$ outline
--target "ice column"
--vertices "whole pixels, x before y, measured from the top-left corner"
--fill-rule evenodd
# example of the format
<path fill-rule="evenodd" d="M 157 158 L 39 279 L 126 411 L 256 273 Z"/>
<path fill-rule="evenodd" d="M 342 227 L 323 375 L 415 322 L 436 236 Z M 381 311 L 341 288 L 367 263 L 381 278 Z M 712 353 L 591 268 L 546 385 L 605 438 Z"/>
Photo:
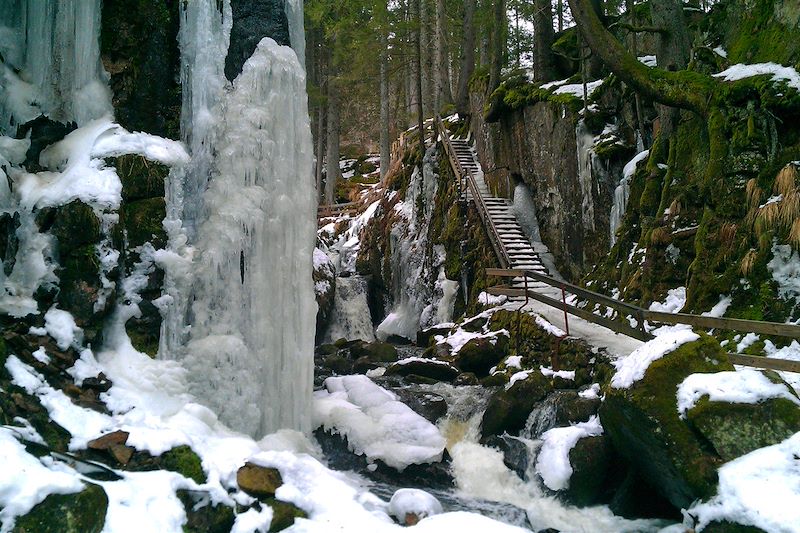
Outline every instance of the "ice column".
<path fill-rule="evenodd" d="M 194 393 L 233 428 L 257 436 L 285 427 L 310 432 L 310 423 L 316 305 L 312 280 L 312 257 L 315 240 L 315 197 L 311 175 L 312 155 L 304 71 L 292 49 L 277 45 L 272 39 L 264 38 L 232 84 L 227 86 L 222 72 L 230 27 L 230 6 L 227 0 L 219 13 L 216 0 L 199 0 L 189 4 L 183 20 L 182 37 L 185 71 L 184 131 L 195 161 L 183 179 L 183 209 L 190 241 L 196 249 L 190 290 L 183 293 L 184 304 L 177 302 L 176 309 L 184 309 L 191 342 L 179 353 L 163 355 L 182 358 Z M 171 328 L 180 327 L 180 321 L 171 321 Z"/>

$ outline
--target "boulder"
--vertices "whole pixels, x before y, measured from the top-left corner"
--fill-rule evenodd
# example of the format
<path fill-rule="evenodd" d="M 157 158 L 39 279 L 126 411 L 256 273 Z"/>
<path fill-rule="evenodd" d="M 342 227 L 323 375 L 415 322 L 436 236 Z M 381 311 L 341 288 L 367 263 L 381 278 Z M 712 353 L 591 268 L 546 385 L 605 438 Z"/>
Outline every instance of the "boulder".
<path fill-rule="evenodd" d="M 687 412 L 687 418 L 690 426 L 703 436 L 713 447 L 717 454 L 726 462 L 760 448 L 773 445 L 781 442 L 800 430 L 800 406 L 785 398 L 770 398 L 755 404 L 716 402 L 709 401 L 707 396 L 698 401 L 697 405 Z"/>
<path fill-rule="evenodd" d="M 573 470 L 568 487 L 562 493 L 566 500 L 573 504 L 580 506 L 587 506 L 599 503 L 603 495 L 608 471 L 611 465 L 611 457 L 613 452 L 607 437 L 603 435 L 580 438 L 569 454 L 569 461 Z"/>
<path fill-rule="evenodd" d="M 451 382 L 458 376 L 459 371 L 447 362 L 431 359 L 414 358 L 404 360 L 391 364 L 386 371 L 386 375 L 394 375 L 407 376 L 414 375 L 436 381 L 442 381 Z"/>
<path fill-rule="evenodd" d="M 274 497 L 276 491 L 283 483 L 280 472 L 274 468 L 264 467 L 248 462 L 237 471 L 237 484 L 241 490 L 257 498 L 267 498 Z"/>
<path fill-rule="evenodd" d="M 33 508 L 28 514 L 17 519 L 13 531 L 15 533 L 99 533 L 104 527 L 108 501 L 105 491 L 100 486 L 93 484 L 88 484 L 86 489 L 80 492 L 72 494 L 51 494 Z"/>
<path fill-rule="evenodd" d="M 350 348 L 351 357 L 356 358 L 365 357 L 374 362 L 392 362 L 397 361 L 398 355 L 397 349 L 389 343 L 377 341 L 372 343 L 360 342 L 353 345 Z"/>
<path fill-rule="evenodd" d="M 417 413 L 431 422 L 435 423 L 447 414 L 448 408 L 445 398 L 437 394 L 427 391 L 415 386 L 396 388 L 391 390 L 397 395 L 399 400 L 405 404 Z"/>
<path fill-rule="evenodd" d="M 488 375 L 491 368 L 495 366 L 504 358 L 508 355 L 508 350 L 509 340 L 507 336 L 503 335 L 486 338 L 476 338 L 469 341 L 461 348 L 455 357 L 455 365 L 463 372 L 471 372 L 481 377 Z"/>
<path fill-rule="evenodd" d="M 318 306 L 318 310 L 316 320 L 316 338 L 321 339 L 324 332 L 328 326 L 333 312 L 336 287 L 336 274 L 334 266 L 325 253 L 319 249 L 314 249 L 314 268 L 312 272 L 312 278 L 315 288 L 315 296 Z"/>
<path fill-rule="evenodd" d="M 482 420 L 482 434 L 484 438 L 493 435 L 498 435 L 504 432 L 515 433 L 522 429 L 535 404 L 545 398 L 551 389 L 550 381 L 538 371 L 531 371 L 526 378 L 517 380 L 509 387 L 498 390 L 490 399 Z"/>
<path fill-rule="evenodd" d="M 183 504 L 186 515 L 186 522 L 183 526 L 183 533 L 228 533 L 232 529 L 235 519 L 233 508 L 223 504 L 211 504 L 209 493 L 200 491 L 190 491 L 181 489 L 176 491 L 176 494 Z"/>
<path fill-rule="evenodd" d="M 678 385 L 690 374 L 733 370 L 725 352 L 715 340 L 703 334 L 699 340 L 685 344 L 650 364 L 643 378 L 626 388 L 609 387 L 599 412 L 602 424 L 615 449 L 676 508 L 686 508 L 696 499 L 710 497 L 715 491 L 717 479 L 716 470 L 724 461 L 708 447 L 707 441 L 693 431 L 678 415 L 676 392 Z"/>
<path fill-rule="evenodd" d="M 443 327 L 436 326 L 418 331 L 416 335 L 416 343 L 418 347 L 425 348 L 429 347 L 432 343 L 437 335 L 443 336 L 448 334 L 452 328 L 448 327 Z"/>

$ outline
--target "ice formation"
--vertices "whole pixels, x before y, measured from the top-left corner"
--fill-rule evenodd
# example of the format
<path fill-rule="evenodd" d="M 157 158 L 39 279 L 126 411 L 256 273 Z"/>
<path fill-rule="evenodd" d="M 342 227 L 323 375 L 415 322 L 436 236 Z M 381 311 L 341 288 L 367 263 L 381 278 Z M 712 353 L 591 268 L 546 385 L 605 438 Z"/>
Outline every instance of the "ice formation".
<path fill-rule="evenodd" d="M 612 247 L 616 241 L 616 233 L 621 225 L 627 206 L 630 188 L 630 183 L 635 172 L 638 164 L 649 156 L 649 150 L 645 150 L 640 152 L 625 165 L 623 169 L 623 176 L 615 190 L 613 203 L 610 216 L 610 242 Z"/>
<path fill-rule="evenodd" d="M 315 223 L 310 129 L 305 92 L 305 73 L 294 51 L 264 38 L 232 84 L 227 84 L 222 71 L 230 33 L 230 3 L 226 0 L 220 13 L 215 0 L 203 0 L 187 4 L 182 14 L 181 40 L 184 66 L 183 132 L 193 160 L 184 173 L 172 173 L 168 217 L 184 222 L 185 232 L 173 232 L 173 246 L 190 243 L 194 260 L 192 277 L 188 282 L 175 275 L 171 281 L 178 289 L 166 325 L 165 356 L 180 359 L 186 367 L 191 388 L 233 428 L 256 436 L 285 427 L 310 431 L 315 303 L 311 278 Z"/>

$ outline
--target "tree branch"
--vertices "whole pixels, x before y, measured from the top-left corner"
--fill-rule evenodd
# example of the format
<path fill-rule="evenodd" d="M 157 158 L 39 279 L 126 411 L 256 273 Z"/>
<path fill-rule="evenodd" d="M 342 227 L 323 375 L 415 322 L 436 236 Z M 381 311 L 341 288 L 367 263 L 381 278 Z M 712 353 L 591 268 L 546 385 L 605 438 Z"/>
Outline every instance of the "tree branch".
<path fill-rule="evenodd" d="M 689 71 L 672 72 L 657 68 L 647 67 L 623 47 L 621 43 L 605 28 L 592 7 L 590 0 L 569 0 L 570 7 L 582 35 L 595 54 L 621 79 L 646 96 L 664 105 L 693 111 L 703 116 L 707 114 L 708 101 L 718 81 L 706 75 Z"/>
<path fill-rule="evenodd" d="M 647 26 L 634 26 L 628 23 L 619 21 L 610 25 L 609 28 L 616 27 L 628 30 L 629 32 L 636 33 L 655 33 L 665 35 L 669 33 L 666 29 L 657 27 Z"/>

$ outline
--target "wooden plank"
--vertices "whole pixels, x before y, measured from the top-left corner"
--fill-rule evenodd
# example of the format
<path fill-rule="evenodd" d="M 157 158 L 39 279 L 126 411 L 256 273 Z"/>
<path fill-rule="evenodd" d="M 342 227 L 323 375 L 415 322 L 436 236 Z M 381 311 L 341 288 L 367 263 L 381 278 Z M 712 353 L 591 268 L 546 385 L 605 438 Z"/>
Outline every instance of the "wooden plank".
<path fill-rule="evenodd" d="M 800 362 L 781 359 L 735 354 L 729 353 L 728 358 L 733 364 L 758 368 L 791 372 L 800 373 Z"/>
<path fill-rule="evenodd" d="M 795 325 L 720 317 L 709 317 L 679 313 L 667 313 L 643 310 L 644 319 L 669 324 L 688 324 L 695 327 L 707 329 L 722 329 L 743 332 L 749 332 L 793 338 L 800 338 L 800 326 Z"/>
<path fill-rule="evenodd" d="M 646 341 L 650 340 L 654 337 L 649 334 L 633 328 L 624 324 L 601 317 L 590 312 L 570 305 L 564 305 L 561 301 L 542 295 L 528 289 L 527 296 L 555 308 L 576 316 L 593 323 L 600 325 L 617 333 L 623 334 L 639 340 Z M 486 292 L 493 295 L 522 296 L 526 295 L 525 289 L 517 289 L 505 287 L 489 287 Z"/>

